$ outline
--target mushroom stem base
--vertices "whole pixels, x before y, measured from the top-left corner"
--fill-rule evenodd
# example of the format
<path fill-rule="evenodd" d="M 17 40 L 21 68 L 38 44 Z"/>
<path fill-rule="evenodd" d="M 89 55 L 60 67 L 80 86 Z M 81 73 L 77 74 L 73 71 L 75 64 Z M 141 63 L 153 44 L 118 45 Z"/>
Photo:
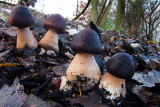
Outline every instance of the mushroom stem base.
<path fill-rule="evenodd" d="M 98 83 L 98 82 L 100 78 L 101 74 L 98 64 L 96 62 L 93 54 L 83 53 L 77 53 L 71 63 L 66 72 L 66 76 L 69 82 L 70 81 L 75 87 L 76 85 L 75 90 L 77 87 L 77 91 L 80 87 L 81 89 L 81 91 L 86 91 L 94 87 L 95 84 Z M 80 86 L 78 86 L 78 83 L 80 83 Z"/>
<path fill-rule="evenodd" d="M 117 78 L 119 77 L 114 76 L 111 74 L 107 72 L 108 73 L 105 73 L 102 77 L 100 81 L 99 88 L 103 90 L 102 94 L 103 94 L 105 99 L 107 100 L 115 103 L 115 102 L 119 103 L 118 102 L 120 103 L 121 101 L 125 96 L 126 91 L 125 88 L 125 79 Z"/>
<path fill-rule="evenodd" d="M 27 28 L 17 28 L 17 46 L 15 46 L 19 49 L 23 49 L 25 46 L 26 45 L 30 48 L 34 49 L 38 47 L 38 42 L 37 41 L 30 30 L 29 27 L 25 27 Z"/>
<path fill-rule="evenodd" d="M 39 45 L 44 48 L 50 50 L 54 50 L 55 52 L 59 52 L 58 39 L 58 37 L 57 32 L 56 34 L 53 30 L 49 29 L 45 36 L 40 40 Z"/>

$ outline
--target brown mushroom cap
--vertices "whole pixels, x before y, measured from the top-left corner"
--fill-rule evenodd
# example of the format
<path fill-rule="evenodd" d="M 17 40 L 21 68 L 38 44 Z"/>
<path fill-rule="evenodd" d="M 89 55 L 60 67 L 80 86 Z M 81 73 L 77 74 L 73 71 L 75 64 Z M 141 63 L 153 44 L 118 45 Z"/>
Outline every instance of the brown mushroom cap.
<path fill-rule="evenodd" d="M 32 17 L 32 15 L 28 9 L 24 6 L 19 5 L 14 7 L 9 15 L 8 19 L 8 23 L 12 25 L 13 26 L 20 27 L 18 28 L 23 28 L 31 26 L 33 24 L 34 24 L 35 19 Z"/>
<path fill-rule="evenodd" d="M 73 40 L 71 42 L 71 47 L 73 51 L 78 52 L 87 53 L 94 54 L 98 54 L 100 53 L 102 49 L 101 48 L 101 42 L 99 37 L 97 33 L 93 30 L 89 28 L 85 28 L 87 29 L 84 29 L 78 33 L 78 34 L 74 36 Z"/>
<path fill-rule="evenodd" d="M 65 32 L 66 25 L 66 21 L 65 21 L 64 17 L 58 14 L 54 14 L 50 15 L 44 22 L 43 25 L 46 30 L 51 29 L 52 29 L 57 33 L 61 34 Z"/>
<path fill-rule="evenodd" d="M 132 57 L 127 53 L 121 52 L 123 53 L 118 53 L 114 55 L 110 58 L 106 64 L 106 66 L 107 72 L 108 72 L 117 77 L 125 79 L 129 79 L 132 78 L 132 77 L 134 73 L 135 68 L 134 65 L 134 61 Z"/>

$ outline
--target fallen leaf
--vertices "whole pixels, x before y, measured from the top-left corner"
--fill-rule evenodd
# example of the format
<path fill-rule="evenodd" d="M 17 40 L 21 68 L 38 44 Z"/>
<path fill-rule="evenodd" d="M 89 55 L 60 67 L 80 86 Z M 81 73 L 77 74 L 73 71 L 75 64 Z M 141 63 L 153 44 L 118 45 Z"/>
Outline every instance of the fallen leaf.
<path fill-rule="evenodd" d="M 35 96 L 36 95 L 31 94 L 29 95 L 28 95 L 27 99 L 24 105 L 22 106 L 27 107 L 51 107 L 60 106 L 58 103 L 45 101 L 41 100 L 40 98 Z"/>
<path fill-rule="evenodd" d="M 160 94 L 158 93 L 153 92 L 152 93 L 151 88 L 149 88 L 142 86 L 135 85 L 132 89 L 133 93 L 137 95 L 148 107 L 158 107 L 159 104 L 160 106 L 160 100 L 159 97 L 160 99 Z"/>
<path fill-rule="evenodd" d="M 140 43 L 131 43 L 131 45 L 130 43 L 131 47 L 136 48 L 140 46 Z"/>
<path fill-rule="evenodd" d="M 142 86 L 135 85 L 132 89 L 133 93 L 134 93 L 139 96 L 139 99 L 140 97 L 143 101 L 143 102 L 147 103 L 149 101 L 149 97 L 153 95 L 153 94 L 149 89 Z"/>
<path fill-rule="evenodd" d="M 68 51 L 65 53 L 64 53 L 69 59 L 73 59 L 74 55 L 73 55 Z"/>
<path fill-rule="evenodd" d="M 0 32 L 1 32 L 7 35 L 14 37 L 16 37 L 17 33 L 17 28 L 12 26 L 13 27 L 1 28 L 0 27 Z"/>
<path fill-rule="evenodd" d="M 70 64 L 62 64 L 64 65 L 57 66 L 54 68 L 53 69 L 54 73 L 59 76 L 65 76 L 66 75 L 66 71 L 69 65 Z"/>
<path fill-rule="evenodd" d="M 95 24 L 91 21 L 90 24 L 90 28 L 97 32 L 97 33 L 101 39 L 101 34 L 100 36 L 99 30 Z"/>
<path fill-rule="evenodd" d="M 0 64 L 0 67 L 4 67 L 13 66 L 17 66 L 22 64 L 16 63 L 3 63 L 5 64 Z"/>
<path fill-rule="evenodd" d="M 73 106 L 84 107 L 109 107 L 109 105 L 101 103 L 100 99 L 101 101 L 101 97 L 95 93 L 94 92 L 90 92 L 92 93 L 88 93 L 90 94 L 86 96 L 84 95 L 81 97 L 67 98 L 67 100 L 69 100 Z"/>
<path fill-rule="evenodd" d="M 66 30 L 69 34 L 70 35 L 74 35 L 78 33 L 79 31 L 76 29 L 69 29 L 71 30 Z"/>
<path fill-rule="evenodd" d="M 21 107 L 24 103 L 25 99 L 26 101 L 27 96 L 24 92 L 24 88 L 23 85 L 20 85 L 19 80 L 17 77 L 14 81 L 14 82 L 10 88 L 8 85 L 4 85 L 0 90 L 0 106 L 3 107 Z"/>
<path fill-rule="evenodd" d="M 113 41 L 114 43 L 115 38 L 116 39 L 113 35 L 110 39 L 111 44 Z"/>
<path fill-rule="evenodd" d="M 0 57 L 2 57 L 6 55 L 10 52 L 10 50 L 6 50 L 6 51 L 0 53 Z"/>
<path fill-rule="evenodd" d="M 151 59 L 149 60 L 151 68 L 156 70 L 160 71 L 160 65 L 159 61 L 154 59 Z"/>
<path fill-rule="evenodd" d="M 160 78 L 159 80 L 160 76 L 160 72 L 155 71 L 157 70 L 153 70 L 147 73 L 143 72 L 138 73 L 134 73 L 134 77 L 133 75 L 132 79 L 137 81 L 138 82 L 142 84 L 142 86 L 149 87 L 154 87 L 156 83 L 160 83 Z"/>
<path fill-rule="evenodd" d="M 153 44 L 155 45 L 155 41 L 149 41 L 146 43 Z"/>
<path fill-rule="evenodd" d="M 0 52 L 1 52 L 5 50 L 7 45 L 5 41 L 0 41 Z"/>

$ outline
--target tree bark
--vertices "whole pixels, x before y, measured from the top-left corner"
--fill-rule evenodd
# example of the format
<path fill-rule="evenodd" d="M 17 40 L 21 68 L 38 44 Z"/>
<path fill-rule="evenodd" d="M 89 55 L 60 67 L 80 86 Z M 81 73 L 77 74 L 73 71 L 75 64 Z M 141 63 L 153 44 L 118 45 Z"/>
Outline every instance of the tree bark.
<path fill-rule="evenodd" d="M 88 1 L 84 9 L 74 18 L 71 20 L 73 21 L 77 19 L 85 12 L 89 5 L 91 1 L 92 0 L 88 0 Z"/>
<path fill-rule="evenodd" d="M 150 17 L 153 12 L 157 9 L 160 4 L 159 2 L 155 8 L 153 8 L 153 10 L 149 13 L 148 13 L 146 17 L 133 29 L 130 33 L 131 34 L 132 34 L 144 23 L 146 19 Z"/>
<path fill-rule="evenodd" d="M 99 20 L 102 15 L 103 12 L 105 8 L 105 3 L 106 5 L 107 0 L 105 0 L 103 4 L 102 8 L 98 17 L 96 22 L 97 24 Z"/>
<path fill-rule="evenodd" d="M 98 14 L 97 9 L 98 4 L 98 0 L 94 0 L 90 1 L 92 2 L 92 7 L 91 12 L 90 21 L 93 21 L 95 23 L 97 19 Z"/>
<path fill-rule="evenodd" d="M 120 30 L 121 27 L 123 30 L 124 25 L 124 21 L 125 9 L 125 0 L 118 0 L 117 10 L 116 14 L 115 25 L 115 30 Z"/>
<path fill-rule="evenodd" d="M 113 0 L 110 0 L 102 15 L 97 24 L 98 26 L 103 27 L 104 27 L 105 23 L 107 22 L 108 18 L 107 16 L 111 7 L 112 1 Z"/>

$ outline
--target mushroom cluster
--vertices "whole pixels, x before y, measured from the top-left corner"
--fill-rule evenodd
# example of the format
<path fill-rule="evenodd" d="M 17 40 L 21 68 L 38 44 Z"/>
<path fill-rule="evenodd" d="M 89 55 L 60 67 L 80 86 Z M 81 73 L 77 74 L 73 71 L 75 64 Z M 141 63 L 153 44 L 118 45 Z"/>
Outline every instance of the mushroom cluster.
<path fill-rule="evenodd" d="M 101 53 L 102 48 L 100 39 L 98 34 L 93 30 L 89 28 L 85 28 L 76 35 L 74 37 L 71 42 L 71 49 L 76 53 L 66 72 L 66 76 L 62 76 L 60 80 L 60 78 L 56 79 L 52 79 L 50 86 L 54 88 L 60 88 L 60 90 L 65 90 L 63 91 L 71 90 L 74 86 L 74 89 L 79 91 L 81 94 L 81 91 L 87 91 L 93 88 L 99 81 L 100 79 L 99 89 L 102 91 L 104 100 L 109 103 L 115 105 L 119 105 L 122 101 L 126 94 L 125 83 L 125 79 L 129 79 L 133 76 L 135 68 L 134 65 L 134 61 L 132 57 L 128 54 L 123 52 L 122 53 L 118 53 L 114 55 L 110 58 L 106 64 L 106 67 L 107 71 L 101 78 L 101 72 L 99 67 L 95 59 L 94 55 L 97 54 Z M 26 44 L 30 48 L 34 49 L 38 47 L 38 43 L 37 41 L 31 32 L 29 28 L 32 24 L 34 24 L 35 19 L 32 16 L 30 12 L 26 7 L 18 5 L 13 8 L 8 18 L 8 22 L 12 25 L 17 27 L 17 43 L 16 47 L 19 49 L 23 49 Z M 45 20 L 43 25 L 46 30 L 48 30 L 45 36 L 40 40 L 39 45 L 44 48 L 47 49 L 53 50 L 58 53 L 59 52 L 58 39 L 58 35 L 56 34 L 61 34 L 65 32 L 66 26 L 66 22 L 64 18 L 60 15 L 58 14 L 52 14 Z"/>
<path fill-rule="evenodd" d="M 101 42 L 97 33 L 93 30 L 89 28 L 86 28 L 81 31 L 75 36 L 71 42 L 71 49 L 76 52 L 77 52 L 74 58 L 70 64 L 66 72 L 66 78 L 73 87 L 74 85 L 74 89 L 78 90 L 80 87 L 81 91 L 85 91 L 89 90 L 94 87 L 96 83 L 100 80 L 101 74 L 100 68 L 99 67 L 95 60 L 94 55 L 95 54 L 97 54 L 101 52 Z"/>
<path fill-rule="evenodd" d="M 125 79 L 129 79 L 133 76 L 135 68 L 134 67 L 134 61 L 132 57 L 127 53 L 121 52 L 123 53 L 118 53 L 112 56 L 106 64 L 106 67 L 107 71 L 102 77 L 100 81 L 99 87 L 102 91 L 104 100 L 109 103 L 113 105 L 119 105 L 122 101 L 126 94 L 125 83 Z"/>
<path fill-rule="evenodd" d="M 8 19 L 8 23 L 12 25 L 17 27 L 17 43 L 16 47 L 19 49 L 23 49 L 26 44 L 29 48 L 30 48 L 34 49 L 38 47 L 38 43 L 37 41 L 30 30 L 29 27 L 30 26 L 33 24 L 34 24 L 35 20 L 32 16 L 32 15 L 28 9 L 24 6 L 19 5 L 14 7 L 9 15 Z M 59 52 L 58 39 L 58 35 L 56 34 L 61 34 L 65 32 L 66 24 L 65 18 L 58 14 L 52 14 L 45 20 L 43 25 L 46 30 L 48 30 L 48 31 L 44 37 L 43 37 L 39 43 L 40 46 L 46 49 L 53 50 L 58 53 Z"/>
<path fill-rule="evenodd" d="M 13 25 L 11 26 L 16 26 L 17 28 L 17 43 L 16 47 L 19 49 L 23 49 L 25 45 L 26 45 L 31 48 L 33 49 L 37 48 L 38 44 L 37 40 L 35 38 L 29 28 L 30 25 L 31 27 L 32 23 L 33 25 L 35 20 L 32 16 L 29 10 L 24 6 L 19 5 L 14 7 L 9 15 L 8 20 L 9 24 Z"/>

